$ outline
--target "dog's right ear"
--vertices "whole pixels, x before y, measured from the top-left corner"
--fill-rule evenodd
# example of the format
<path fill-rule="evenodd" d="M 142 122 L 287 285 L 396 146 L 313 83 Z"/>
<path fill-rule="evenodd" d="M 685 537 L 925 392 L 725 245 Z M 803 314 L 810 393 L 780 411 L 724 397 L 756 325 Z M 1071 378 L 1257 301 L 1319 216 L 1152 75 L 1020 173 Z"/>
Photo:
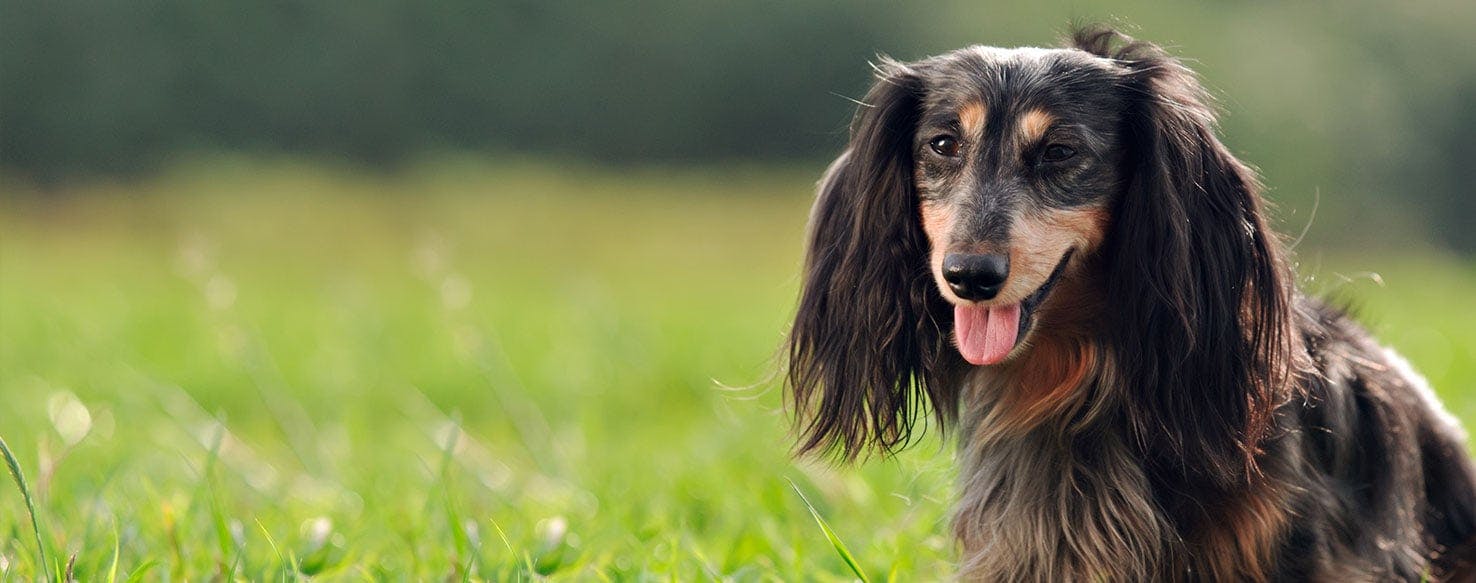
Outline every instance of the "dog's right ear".
<path fill-rule="evenodd" d="M 940 424 L 951 421 L 954 411 L 951 384 L 939 382 L 940 359 L 946 358 L 950 311 L 933 287 L 927 264 L 928 243 L 920 223 L 918 201 L 913 184 L 913 141 L 925 88 L 917 71 L 905 64 L 885 60 L 877 69 L 877 80 L 853 119 L 849 147 L 831 166 L 822 181 L 810 220 L 804 280 L 796 318 L 788 340 L 788 384 L 801 436 L 798 451 L 836 454 L 849 460 L 874 446 L 887 454 L 907 445 L 919 412 L 931 401 Z"/>

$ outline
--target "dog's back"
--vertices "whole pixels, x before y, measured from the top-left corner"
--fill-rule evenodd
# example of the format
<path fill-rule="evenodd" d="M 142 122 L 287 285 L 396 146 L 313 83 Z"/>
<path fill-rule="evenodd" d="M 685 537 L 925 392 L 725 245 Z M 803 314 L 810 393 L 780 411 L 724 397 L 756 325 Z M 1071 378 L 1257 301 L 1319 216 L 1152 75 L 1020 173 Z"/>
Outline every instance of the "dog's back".
<path fill-rule="evenodd" d="M 1342 572 L 1380 579 L 1413 580 L 1451 576 L 1476 532 L 1476 471 L 1466 450 L 1466 437 L 1457 420 L 1445 411 L 1424 379 L 1398 354 L 1377 344 L 1373 337 L 1342 312 L 1305 297 L 1298 302 L 1298 328 L 1311 362 L 1299 383 L 1302 390 L 1281 407 L 1280 434 L 1268 443 L 1269 478 L 1285 483 L 1295 512 L 1281 552 L 1280 580 Z"/>

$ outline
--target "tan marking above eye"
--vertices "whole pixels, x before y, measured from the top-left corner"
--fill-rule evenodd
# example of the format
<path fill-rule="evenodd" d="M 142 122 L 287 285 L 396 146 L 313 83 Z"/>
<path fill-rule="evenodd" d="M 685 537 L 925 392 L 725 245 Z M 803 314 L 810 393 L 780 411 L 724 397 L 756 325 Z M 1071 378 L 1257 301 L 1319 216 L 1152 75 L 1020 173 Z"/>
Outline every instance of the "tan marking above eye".
<path fill-rule="evenodd" d="M 982 136 L 987 115 L 987 108 L 982 102 L 972 101 L 960 107 L 958 114 L 961 132 L 966 136 L 975 137 Z"/>
<path fill-rule="evenodd" d="M 1034 143 L 1042 138 L 1055 120 L 1054 116 L 1041 109 L 1033 109 L 1021 115 L 1017 123 L 1017 134 L 1024 144 Z"/>

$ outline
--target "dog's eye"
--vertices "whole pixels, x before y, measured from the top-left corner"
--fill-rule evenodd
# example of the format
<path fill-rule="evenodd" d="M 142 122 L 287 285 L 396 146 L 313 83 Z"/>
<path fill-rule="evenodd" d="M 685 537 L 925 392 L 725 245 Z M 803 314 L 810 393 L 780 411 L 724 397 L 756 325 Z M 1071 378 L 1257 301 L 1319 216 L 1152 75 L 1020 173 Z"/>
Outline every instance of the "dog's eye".
<path fill-rule="evenodd" d="M 1042 160 L 1046 162 L 1060 162 L 1071 158 L 1076 155 L 1076 151 L 1070 147 L 1058 144 L 1054 144 L 1047 147 L 1042 154 Z"/>
<path fill-rule="evenodd" d="M 941 135 L 932 139 L 929 143 L 929 147 L 940 156 L 951 157 L 957 156 L 959 151 L 959 145 L 958 141 L 955 137 L 948 135 Z"/>

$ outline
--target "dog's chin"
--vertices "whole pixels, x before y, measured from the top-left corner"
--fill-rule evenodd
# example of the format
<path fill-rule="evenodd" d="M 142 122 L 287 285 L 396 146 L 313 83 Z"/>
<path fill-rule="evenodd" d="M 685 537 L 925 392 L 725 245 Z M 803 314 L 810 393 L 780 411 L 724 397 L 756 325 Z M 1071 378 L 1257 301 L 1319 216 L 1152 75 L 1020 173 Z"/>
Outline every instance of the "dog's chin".
<path fill-rule="evenodd" d="M 1073 254 L 1074 250 L 1068 250 L 1061 258 L 1047 279 L 1031 293 L 1017 302 L 992 304 L 964 302 L 948 293 L 944 294 L 954 306 L 954 342 L 961 356 L 972 365 L 981 366 L 995 365 L 1014 359 L 1028 347 L 1027 341 L 1037 322 L 1036 312 L 1049 298 Z"/>

